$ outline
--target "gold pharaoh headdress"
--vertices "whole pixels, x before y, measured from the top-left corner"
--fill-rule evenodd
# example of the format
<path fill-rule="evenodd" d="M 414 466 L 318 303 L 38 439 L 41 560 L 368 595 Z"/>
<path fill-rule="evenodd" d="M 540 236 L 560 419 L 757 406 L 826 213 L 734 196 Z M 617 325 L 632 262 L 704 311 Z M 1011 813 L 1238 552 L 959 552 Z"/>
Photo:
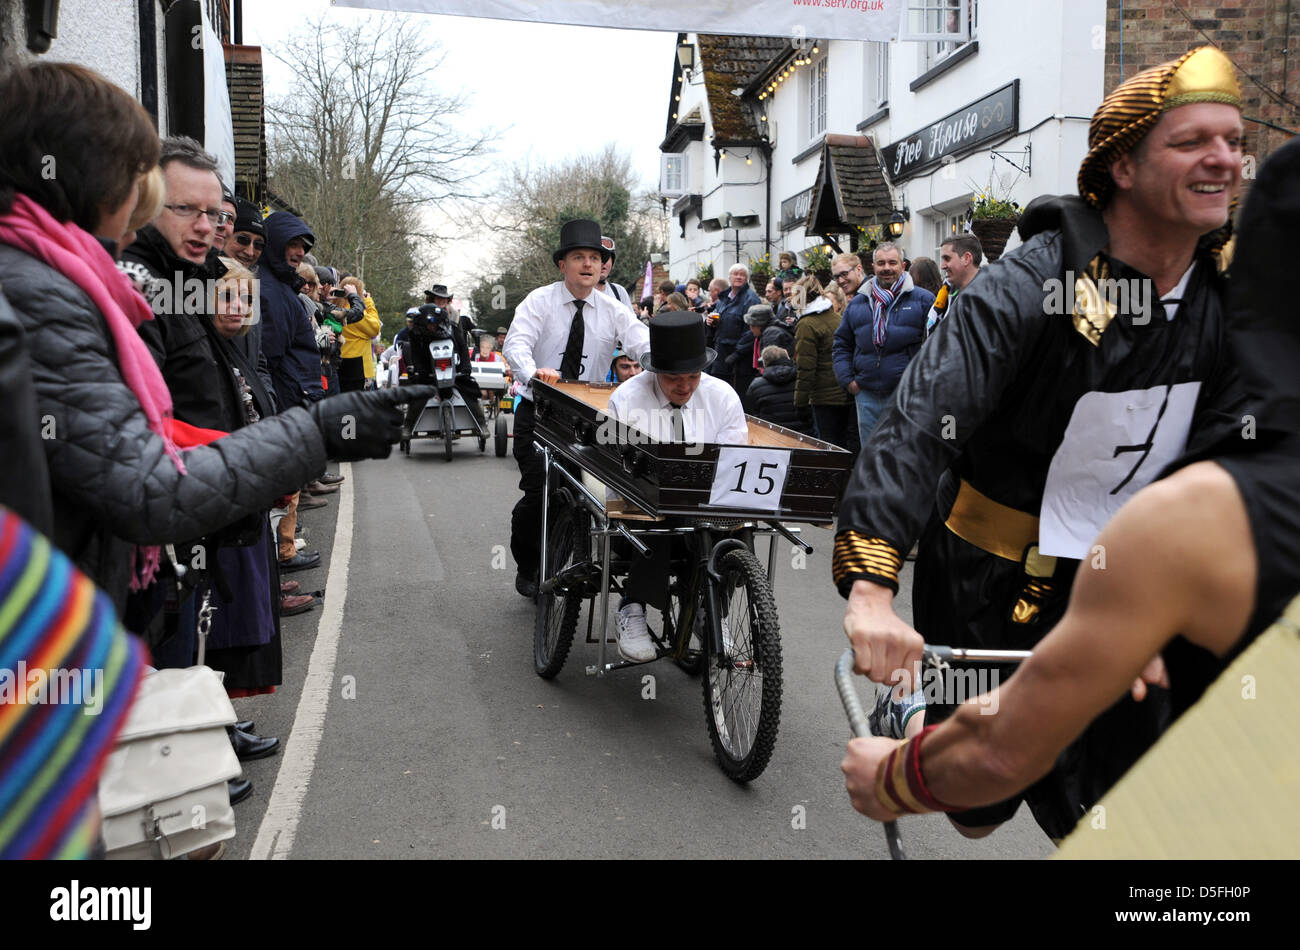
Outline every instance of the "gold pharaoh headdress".
<path fill-rule="evenodd" d="M 1203 46 L 1173 61 L 1143 71 L 1122 83 L 1106 97 L 1092 118 L 1089 133 L 1089 151 L 1081 166 L 1078 177 L 1078 194 L 1095 207 L 1102 208 L 1110 198 L 1113 182 L 1109 172 L 1110 163 L 1136 146 L 1167 110 L 1197 102 L 1219 102 L 1242 108 L 1241 92 L 1231 60 L 1214 46 Z"/>

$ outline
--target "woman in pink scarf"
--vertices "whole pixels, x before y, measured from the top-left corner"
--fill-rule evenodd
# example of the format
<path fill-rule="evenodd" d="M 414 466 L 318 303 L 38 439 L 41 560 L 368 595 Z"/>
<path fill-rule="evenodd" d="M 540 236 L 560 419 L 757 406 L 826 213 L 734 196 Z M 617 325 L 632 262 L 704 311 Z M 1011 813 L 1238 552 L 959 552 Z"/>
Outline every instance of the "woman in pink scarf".
<path fill-rule="evenodd" d="M 0 289 L 24 328 L 53 498 L 53 540 L 123 609 L 128 589 L 150 582 L 163 545 L 200 538 L 254 511 L 263 510 L 287 489 L 308 482 L 324 471 L 326 448 L 322 425 L 306 410 L 283 413 L 211 445 L 179 451 L 172 438 L 170 393 L 136 329 L 155 314 L 113 263 L 117 248 L 131 225 L 144 177 L 156 166 L 161 146 L 148 114 L 127 93 L 90 70 L 70 64 L 37 62 L 0 75 L 0 250 Z M 191 315 L 160 315 L 158 319 L 194 319 Z M 145 220 L 158 210 L 150 207 L 139 216 Z"/>

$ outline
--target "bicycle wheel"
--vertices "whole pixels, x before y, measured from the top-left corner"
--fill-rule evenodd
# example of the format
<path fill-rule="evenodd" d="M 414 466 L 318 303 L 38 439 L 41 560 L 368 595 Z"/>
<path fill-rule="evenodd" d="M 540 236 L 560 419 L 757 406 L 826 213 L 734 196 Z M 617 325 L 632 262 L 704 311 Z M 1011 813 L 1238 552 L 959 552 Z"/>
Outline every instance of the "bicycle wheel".
<path fill-rule="evenodd" d="M 455 437 L 454 422 L 454 410 L 449 401 L 445 401 L 442 406 L 440 418 L 444 443 L 446 461 L 451 461 L 453 457 L 453 441 Z"/>
<path fill-rule="evenodd" d="M 505 457 L 509 446 L 508 441 L 509 436 L 508 427 L 508 423 L 505 414 L 499 412 L 496 417 L 494 439 L 494 449 L 496 457 Z"/>
<path fill-rule="evenodd" d="M 762 773 L 773 751 L 779 726 L 782 685 L 782 667 L 778 617 L 766 573 L 752 552 L 734 549 L 720 558 L 719 567 L 722 581 L 717 590 L 722 617 L 715 621 L 723 626 L 723 653 L 715 653 L 712 636 L 706 638 L 703 683 L 705 711 L 715 757 L 724 774 L 738 782 L 749 782 Z"/>
<path fill-rule="evenodd" d="M 546 679 L 554 678 L 563 666 L 571 647 L 583 599 L 581 592 L 564 590 L 557 587 L 548 592 L 538 594 L 534 639 L 534 663 L 537 674 Z M 586 511 L 566 505 L 555 516 L 548 535 L 547 554 L 547 571 L 552 577 L 564 569 L 589 559 L 590 541 Z"/>

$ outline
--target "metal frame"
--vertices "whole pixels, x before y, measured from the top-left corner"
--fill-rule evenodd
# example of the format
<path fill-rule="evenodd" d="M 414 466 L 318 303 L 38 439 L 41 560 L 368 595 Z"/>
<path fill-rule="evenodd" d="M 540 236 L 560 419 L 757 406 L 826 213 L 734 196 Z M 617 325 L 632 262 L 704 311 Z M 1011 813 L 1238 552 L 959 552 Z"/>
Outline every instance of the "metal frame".
<path fill-rule="evenodd" d="M 583 483 L 555 459 L 560 455 L 547 445 L 535 445 L 536 450 L 543 454 L 544 470 L 541 549 L 538 579 L 541 585 L 549 578 L 547 559 L 549 536 L 550 499 L 555 482 L 554 471 L 562 481 L 562 491 L 570 493 L 572 502 L 583 506 L 593 519 L 592 539 L 598 542 L 601 568 L 599 653 L 597 663 L 586 667 L 587 675 L 602 676 L 611 671 L 655 661 L 637 662 L 622 660 L 613 663 L 607 662 L 610 579 L 610 550 L 613 537 L 625 538 L 644 558 L 652 554 L 637 536 L 685 536 L 715 527 L 707 514 L 701 514 L 697 523 L 682 526 L 633 528 L 624 520 L 610 516 L 604 504 Z M 810 554 L 814 549 L 799 537 L 799 529 L 787 527 L 779 522 L 757 518 L 751 521 L 727 518 L 740 522 L 728 528 L 743 528 L 752 536 L 770 535 L 767 571 L 769 585 L 775 593 L 776 554 L 778 537 L 786 539 Z M 749 550 L 749 545 L 737 538 L 727 537 L 719 540 L 710 552 L 707 570 L 714 579 L 718 579 L 717 559 L 736 546 Z"/>

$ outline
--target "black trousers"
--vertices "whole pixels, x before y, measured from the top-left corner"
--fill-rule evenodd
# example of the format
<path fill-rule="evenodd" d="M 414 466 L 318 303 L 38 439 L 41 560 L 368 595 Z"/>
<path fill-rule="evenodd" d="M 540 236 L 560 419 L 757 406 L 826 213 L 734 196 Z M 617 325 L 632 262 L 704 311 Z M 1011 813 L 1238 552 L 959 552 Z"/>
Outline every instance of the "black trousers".
<path fill-rule="evenodd" d="M 1053 590 L 1035 619 L 1023 624 L 1012 619 L 1012 611 L 1028 580 L 1020 564 L 988 554 L 948 531 L 936 510 L 922 536 L 913 581 L 913 614 L 915 627 L 929 643 L 984 649 L 1032 649 L 1064 615 L 1073 579 L 1074 562 L 1059 562 Z M 1011 819 L 1022 800 L 1029 805 L 1038 824 L 1052 839 L 1064 838 L 1099 799 L 1157 740 L 1170 720 L 1168 691 L 1153 686 L 1146 700 L 1138 704 L 1127 694 L 1090 724 L 1083 734 L 1062 752 L 1051 772 L 1007 801 L 951 814 L 952 820 L 969 827 L 996 825 Z M 927 705 L 926 725 L 936 724 L 955 713 L 954 701 L 965 697 L 947 696 L 941 702 Z M 1016 666 L 996 666 L 999 683 L 1015 674 Z"/>
<path fill-rule="evenodd" d="M 823 441 L 840 446 L 856 456 L 860 448 L 860 444 L 855 403 L 850 401 L 843 405 L 812 405 L 812 409 L 817 431 L 817 437 Z"/>
<path fill-rule="evenodd" d="M 533 403 L 527 399 L 521 399 L 514 420 L 513 454 L 520 471 L 519 489 L 524 493 L 511 512 L 511 550 L 519 573 L 534 578 L 540 566 L 540 543 L 545 475 L 545 467 L 542 454 L 534 449 L 534 434 L 535 420 Z"/>

